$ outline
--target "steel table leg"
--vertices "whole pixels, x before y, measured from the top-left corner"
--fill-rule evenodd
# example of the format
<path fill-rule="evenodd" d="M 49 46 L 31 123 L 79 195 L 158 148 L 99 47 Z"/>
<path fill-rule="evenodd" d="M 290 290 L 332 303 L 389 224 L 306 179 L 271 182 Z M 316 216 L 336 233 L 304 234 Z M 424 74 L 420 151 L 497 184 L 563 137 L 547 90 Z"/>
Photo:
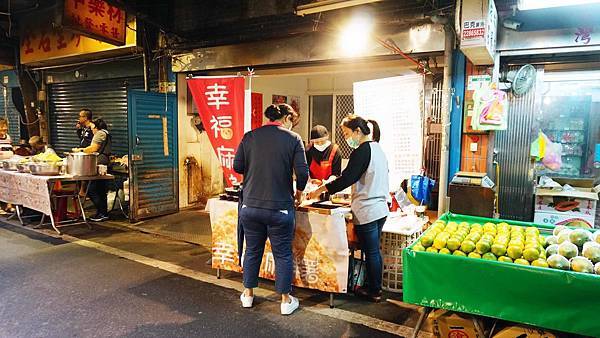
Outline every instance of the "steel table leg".
<path fill-rule="evenodd" d="M 334 308 L 334 293 L 330 293 L 329 296 L 329 306 L 330 308 Z"/>
<path fill-rule="evenodd" d="M 93 229 L 92 228 L 91 224 L 88 223 L 84 209 L 83 204 L 83 203 L 87 197 L 90 183 L 89 185 L 89 182 L 86 186 L 85 191 L 83 198 L 83 202 L 82 203 L 82 198 L 78 193 L 77 195 L 78 205 L 80 209 L 82 217 L 84 222 L 88 227 L 89 229 Z M 80 189 L 75 189 L 77 190 L 81 189 L 80 188 L 80 184 L 82 184 L 80 181 L 77 186 Z"/>
<path fill-rule="evenodd" d="M 21 216 L 20 207 L 20 205 L 15 205 L 15 213 L 21 225 L 23 226 L 25 225 Z"/>
<path fill-rule="evenodd" d="M 414 329 L 412 336 L 412 338 L 416 338 L 417 337 L 419 332 L 423 325 L 425 320 L 431 311 L 433 311 L 433 308 L 428 307 L 424 307 L 423 311 L 420 316 Z"/>
<path fill-rule="evenodd" d="M 61 235 L 61 233 L 59 229 L 58 228 L 55 223 L 54 217 L 52 214 L 50 215 L 49 216 L 51 223 L 52 226 L 55 231 L 60 235 Z"/>

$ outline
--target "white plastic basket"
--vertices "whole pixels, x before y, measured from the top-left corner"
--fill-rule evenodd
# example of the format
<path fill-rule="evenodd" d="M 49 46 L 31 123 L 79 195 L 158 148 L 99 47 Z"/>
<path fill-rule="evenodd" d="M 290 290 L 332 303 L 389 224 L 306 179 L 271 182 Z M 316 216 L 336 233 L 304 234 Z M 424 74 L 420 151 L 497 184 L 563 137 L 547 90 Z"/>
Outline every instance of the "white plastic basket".
<path fill-rule="evenodd" d="M 394 292 L 402 292 L 402 251 L 416 241 L 423 232 L 422 229 L 408 235 L 386 232 L 382 232 L 381 241 L 383 264 L 382 286 L 383 290 Z"/>

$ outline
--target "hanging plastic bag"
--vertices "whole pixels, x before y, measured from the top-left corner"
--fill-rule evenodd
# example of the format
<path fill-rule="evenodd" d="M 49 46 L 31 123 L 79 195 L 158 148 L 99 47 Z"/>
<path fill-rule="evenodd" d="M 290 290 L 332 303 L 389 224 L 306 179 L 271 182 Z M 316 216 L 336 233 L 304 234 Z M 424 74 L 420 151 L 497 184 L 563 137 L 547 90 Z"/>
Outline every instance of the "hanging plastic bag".
<path fill-rule="evenodd" d="M 562 166 L 562 145 L 559 143 L 555 143 L 550 140 L 544 133 L 540 131 L 537 138 L 532 142 L 530 150 L 530 155 L 536 159 L 536 161 L 540 161 L 543 166 L 548 169 L 554 171 L 559 171 Z"/>
<path fill-rule="evenodd" d="M 417 201 L 418 204 L 423 205 L 428 205 L 430 201 L 430 195 L 433 188 L 435 184 L 435 181 L 423 175 L 411 175 L 410 193 L 410 197 Z"/>
<path fill-rule="evenodd" d="M 536 161 L 540 161 L 545 155 L 546 149 L 546 144 L 548 140 L 548 139 L 544 133 L 540 132 L 539 132 L 537 138 L 532 142 L 530 150 L 530 155 L 531 157 L 535 157 Z"/>
<path fill-rule="evenodd" d="M 545 155 L 542 160 L 542 164 L 547 168 L 553 171 L 560 171 L 562 164 L 562 145 L 558 143 L 553 143 L 551 142 L 546 145 L 546 151 Z"/>

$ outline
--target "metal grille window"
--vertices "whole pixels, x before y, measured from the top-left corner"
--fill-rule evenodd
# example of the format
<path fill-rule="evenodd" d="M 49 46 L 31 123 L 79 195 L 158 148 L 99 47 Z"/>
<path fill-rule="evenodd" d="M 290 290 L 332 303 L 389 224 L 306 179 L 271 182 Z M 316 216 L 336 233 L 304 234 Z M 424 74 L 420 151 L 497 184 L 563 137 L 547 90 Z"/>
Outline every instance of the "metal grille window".
<path fill-rule="evenodd" d="M 14 144 L 18 144 L 20 137 L 20 115 L 13 103 L 12 98 L 11 87 L 0 87 L 0 108 L 1 110 L 0 117 L 7 119 L 9 126 L 8 134 L 9 134 Z"/>
<path fill-rule="evenodd" d="M 347 144 L 339 128 L 340 125 L 345 117 L 351 114 L 354 114 L 354 102 L 353 95 L 335 95 L 335 124 L 333 127 L 334 129 L 335 141 L 339 146 L 340 153 L 343 159 L 348 159 L 352 150 Z"/>
<path fill-rule="evenodd" d="M 424 155 L 425 167 L 427 171 L 427 175 L 431 178 L 437 181 L 439 179 L 440 171 L 441 138 L 441 134 L 435 126 L 441 125 L 442 105 L 442 98 L 443 94 L 442 87 L 442 81 L 438 81 L 433 83 L 431 95 L 431 107 L 427 116 L 428 130 L 428 134 L 425 139 L 425 151 Z"/>
<path fill-rule="evenodd" d="M 68 151 L 79 144 L 75 129 L 80 108 L 91 108 L 95 118 L 102 118 L 107 122 L 109 131 L 112 137 L 112 151 L 114 155 L 121 156 L 128 153 L 127 100 L 127 89 L 143 89 L 143 78 L 127 78 L 100 80 L 54 84 L 50 85 L 50 141 L 57 153 Z"/>

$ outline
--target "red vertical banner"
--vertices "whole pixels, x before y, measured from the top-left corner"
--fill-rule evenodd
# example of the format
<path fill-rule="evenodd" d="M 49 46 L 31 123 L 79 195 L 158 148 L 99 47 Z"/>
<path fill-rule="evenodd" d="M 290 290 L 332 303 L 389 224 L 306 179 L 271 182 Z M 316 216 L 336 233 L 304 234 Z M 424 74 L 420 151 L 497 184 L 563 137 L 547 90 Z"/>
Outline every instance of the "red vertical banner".
<path fill-rule="evenodd" d="M 263 124 L 263 93 L 251 93 L 251 107 L 252 111 L 251 128 L 253 130 L 262 126 Z"/>
<path fill-rule="evenodd" d="M 233 171 L 233 162 L 237 148 L 244 134 L 244 97 L 245 81 L 243 77 L 227 77 L 221 78 L 209 77 L 188 79 L 187 82 L 202 121 L 209 138 L 223 169 L 228 186 L 241 182 L 241 176 Z"/>

